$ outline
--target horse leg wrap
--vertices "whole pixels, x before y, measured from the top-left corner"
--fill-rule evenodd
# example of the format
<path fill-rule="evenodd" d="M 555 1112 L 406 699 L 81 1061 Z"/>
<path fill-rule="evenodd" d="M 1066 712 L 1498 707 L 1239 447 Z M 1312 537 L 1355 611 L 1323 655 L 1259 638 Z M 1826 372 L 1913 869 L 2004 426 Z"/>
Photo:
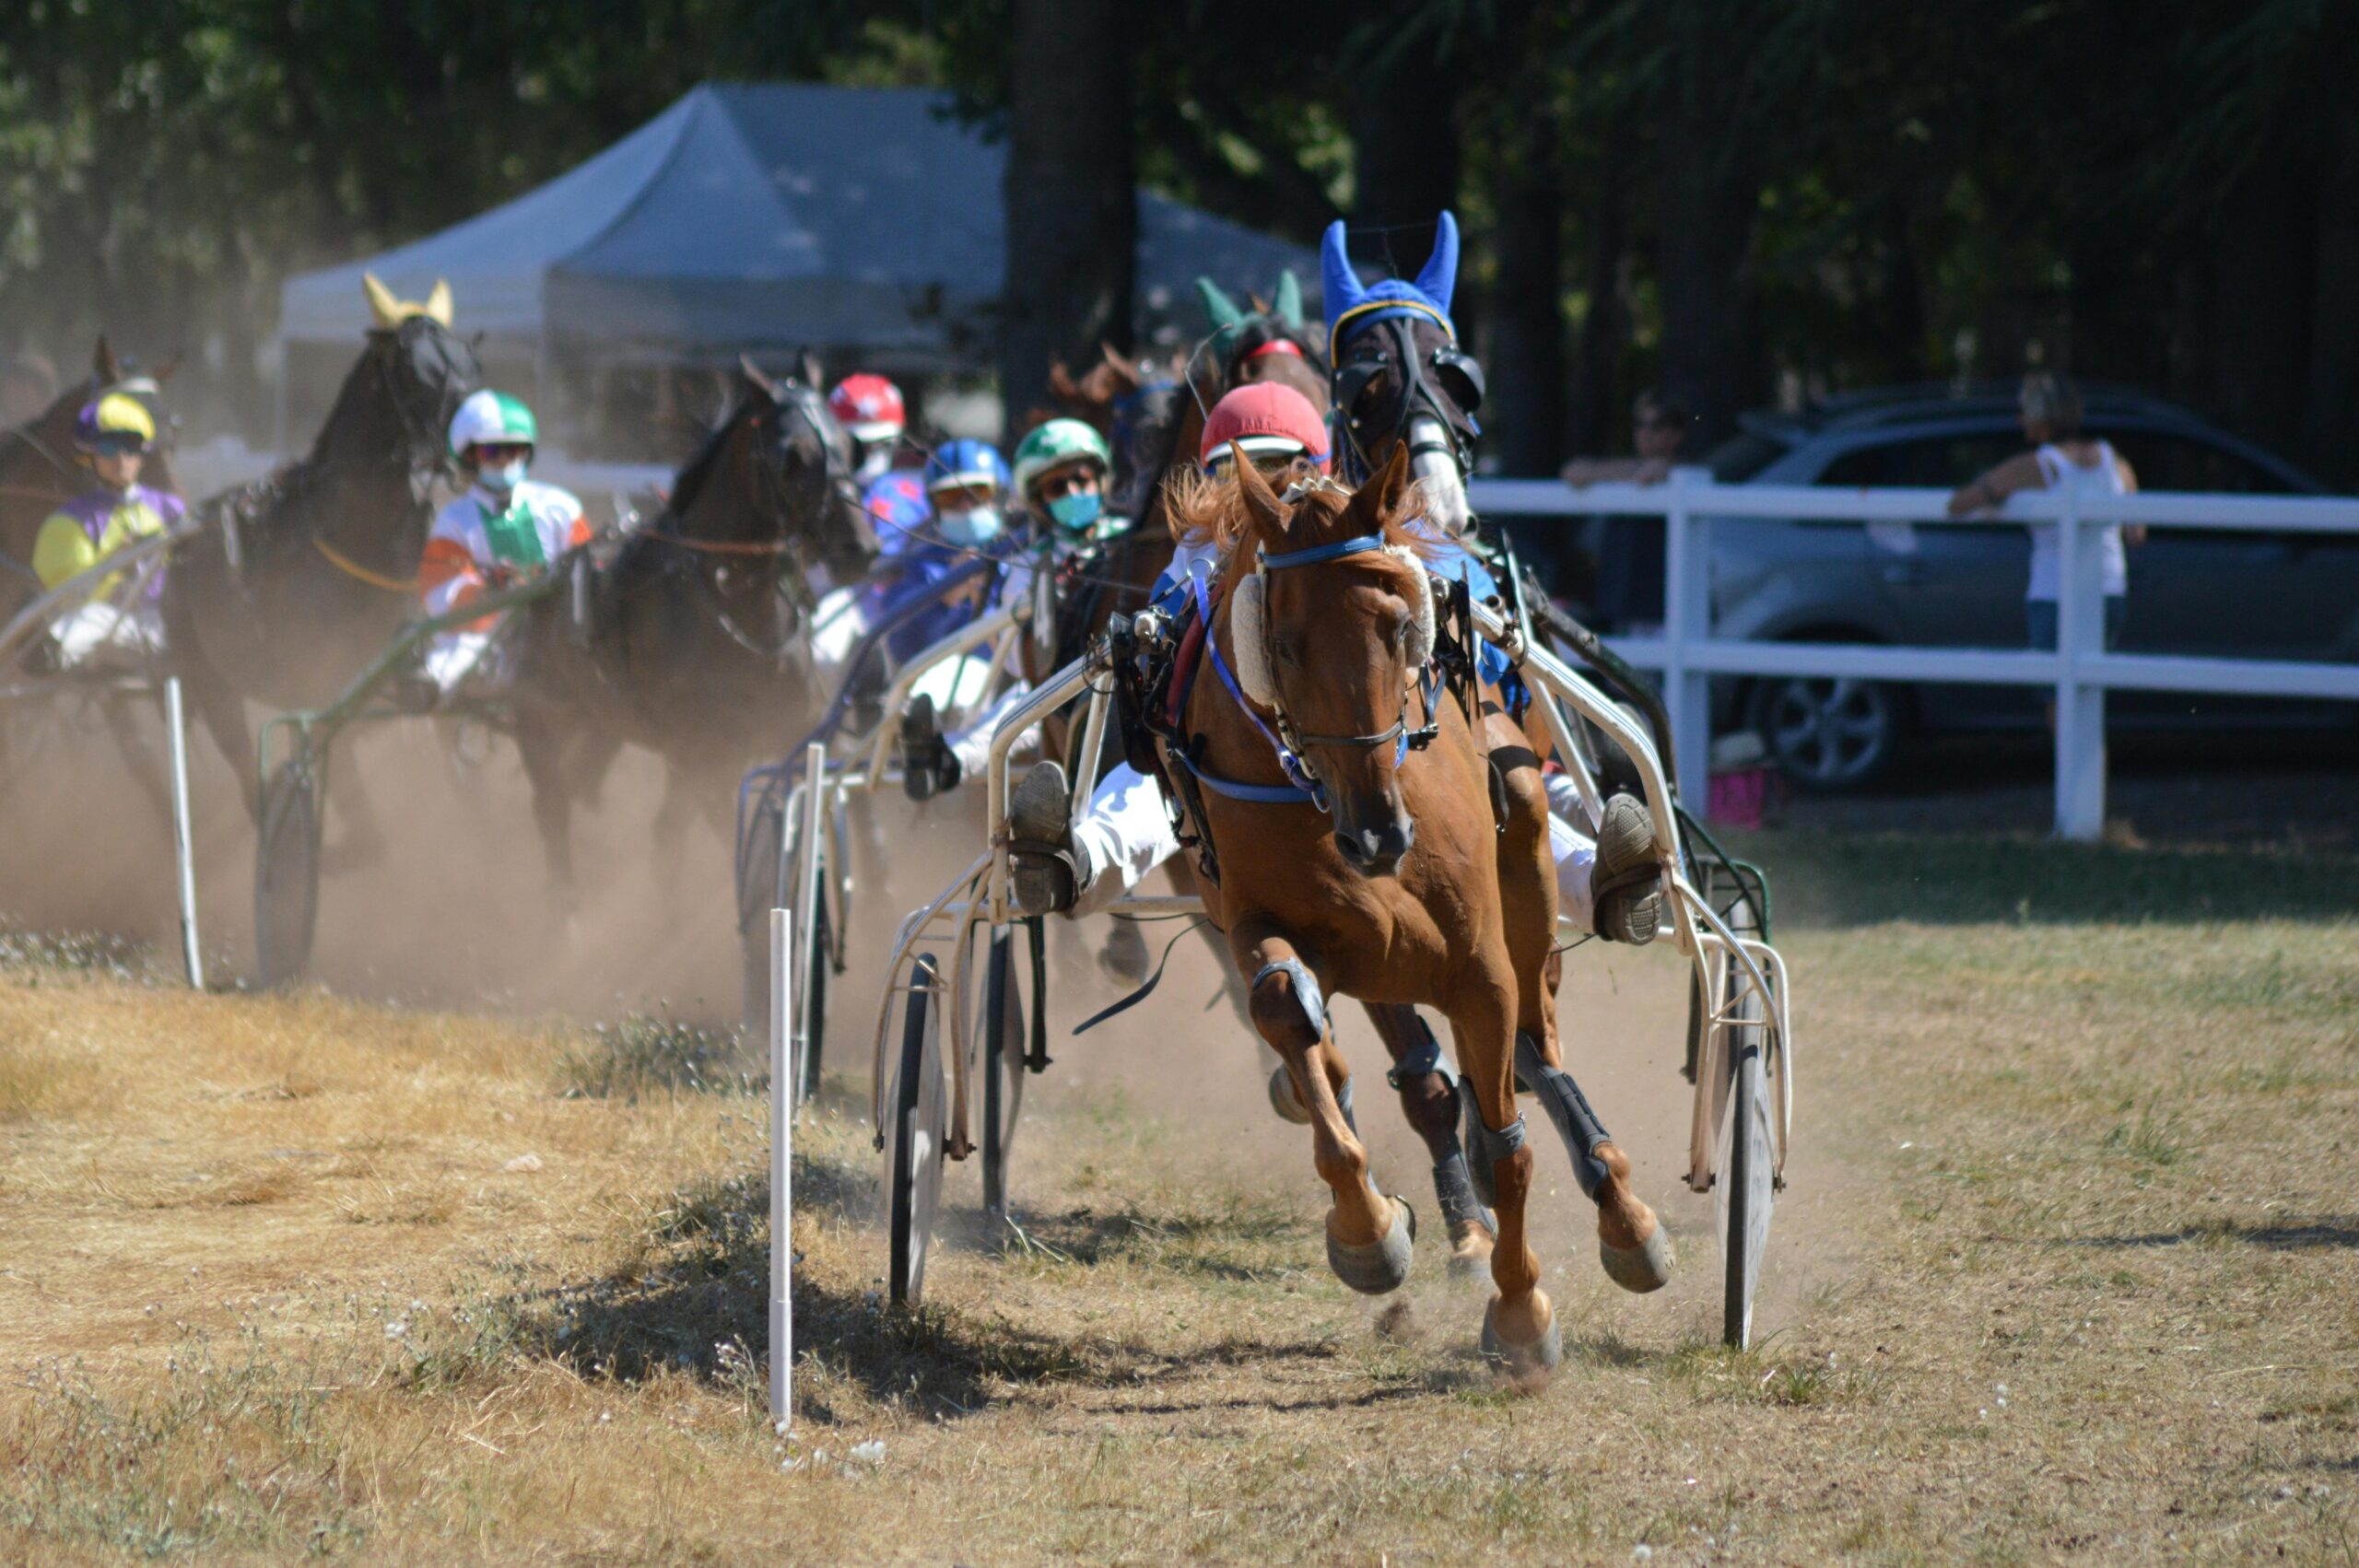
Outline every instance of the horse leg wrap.
<path fill-rule="evenodd" d="M 1318 982 L 1299 959 L 1291 957 L 1269 962 L 1254 976 L 1249 990 L 1257 990 L 1264 981 L 1274 974 L 1285 973 L 1294 980 L 1296 998 L 1314 1036 L 1323 1037 L 1325 1031 L 1325 1018 L 1322 991 Z"/>
<path fill-rule="evenodd" d="M 1525 1123 L 1520 1114 L 1504 1129 L 1492 1129 L 1485 1121 L 1471 1083 L 1462 1076 L 1459 1081 L 1459 1092 L 1463 1108 L 1465 1160 L 1473 1190 L 1483 1204 L 1495 1206 L 1497 1200 L 1493 1167 L 1496 1162 L 1510 1157 L 1525 1144 Z"/>
<path fill-rule="evenodd" d="M 1433 1167 L 1433 1179 L 1438 1208 L 1446 1225 L 1453 1228 L 1469 1221 L 1496 1235 L 1496 1218 L 1476 1195 L 1465 1155 L 1456 1149 Z"/>
<path fill-rule="evenodd" d="M 1388 1083 L 1397 1092 L 1412 1080 L 1432 1073 L 1443 1073 L 1446 1087 L 1450 1080 L 1444 1069 L 1442 1048 L 1432 1029 L 1412 1012 L 1409 1016 L 1414 1019 L 1421 1037 L 1421 1043 L 1410 1048 L 1387 1073 Z"/>
<path fill-rule="evenodd" d="M 1533 1090 L 1567 1145 L 1575 1176 L 1585 1196 L 1593 1201 L 1611 1173 L 1594 1151 L 1609 1138 L 1571 1074 L 1546 1063 L 1531 1035 L 1518 1032 L 1516 1050 L 1518 1077 Z"/>

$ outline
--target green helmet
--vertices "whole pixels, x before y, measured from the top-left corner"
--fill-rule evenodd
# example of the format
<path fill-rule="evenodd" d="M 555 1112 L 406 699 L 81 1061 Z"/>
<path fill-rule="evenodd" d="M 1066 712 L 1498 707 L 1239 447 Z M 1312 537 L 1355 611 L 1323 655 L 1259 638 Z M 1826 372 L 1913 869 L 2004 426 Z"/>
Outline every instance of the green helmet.
<path fill-rule="evenodd" d="M 1028 497 L 1033 483 L 1046 473 L 1079 459 L 1094 460 L 1103 474 L 1111 470 L 1111 454 L 1106 440 L 1091 425 L 1074 418 L 1057 418 L 1043 424 L 1026 436 L 1015 450 L 1013 469 L 1017 491 Z"/>
<path fill-rule="evenodd" d="M 536 420 L 527 405 L 510 394 L 487 389 L 472 393 L 458 408 L 449 430 L 449 446 L 452 458 L 463 458 L 469 448 L 477 445 L 537 444 Z"/>

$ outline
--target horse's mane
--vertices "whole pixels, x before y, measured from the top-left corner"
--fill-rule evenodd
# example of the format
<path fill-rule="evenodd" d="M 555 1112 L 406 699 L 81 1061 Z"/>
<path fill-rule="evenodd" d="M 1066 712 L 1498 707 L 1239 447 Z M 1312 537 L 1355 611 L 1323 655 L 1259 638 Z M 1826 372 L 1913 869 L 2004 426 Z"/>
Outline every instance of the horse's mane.
<path fill-rule="evenodd" d="M 1218 476 L 1191 466 L 1175 474 L 1166 482 L 1166 509 L 1174 541 L 1183 544 L 1211 542 L 1224 559 L 1236 559 L 1238 544 L 1250 534 L 1251 527 L 1240 486 L 1233 474 Z M 1404 486 L 1398 500 L 1378 521 L 1378 528 L 1388 544 L 1404 546 L 1423 559 L 1435 558 L 1444 546 L 1430 532 L 1413 526 L 1426 510 L 1420 486 L 1414 482 Z M 1316 519 L 1304 533 L 1304 545 L 1317 543 L 1328 533 L 1355 492 L 1337 487 L 1313 491 L 1295 507 L 1296 525 Z M 1309 463 L 1298 461 L 1292 470 L 1272 481 L 1282 495 L 1287 486 L 1316 474 Z"/>
<path fill-rule="evenodd" d="M 693 506 L 717 468 L 730 434 L 751 394 L 742 390 L 715 425 L 708 430 L 698 449 L 678 471 L 666 510 L 675 517 L 683 516 Z"/>

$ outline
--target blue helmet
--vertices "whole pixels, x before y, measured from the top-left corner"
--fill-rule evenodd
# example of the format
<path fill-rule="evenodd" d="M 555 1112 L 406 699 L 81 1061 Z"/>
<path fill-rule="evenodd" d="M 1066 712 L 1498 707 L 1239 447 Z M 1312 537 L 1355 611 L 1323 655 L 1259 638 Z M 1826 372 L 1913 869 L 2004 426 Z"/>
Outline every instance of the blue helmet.
<path fill-rule="evenodd" d="M 957 439 L 943 443 L 929 456 L 925 482 L 928 494 L 987 485 L 1004 495 L 1012 484 L 1009 468 L 997 450 L 988 442 L 968 439 Z"/>

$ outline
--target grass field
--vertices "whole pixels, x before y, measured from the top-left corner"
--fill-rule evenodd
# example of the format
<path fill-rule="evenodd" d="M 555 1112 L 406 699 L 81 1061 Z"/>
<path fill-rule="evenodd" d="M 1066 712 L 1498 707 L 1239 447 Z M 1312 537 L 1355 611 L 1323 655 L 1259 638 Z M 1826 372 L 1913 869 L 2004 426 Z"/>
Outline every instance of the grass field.
<path fill-rule="evenodd" d="M 784 1439 L 764 1419 L 765 1091 L 717 1036 L 658 1016 L 596 1029 L 375 1009 L 326 997 L 189 996 L 107 942 L 6 939 L 0 985 L 0 1559 L 853 1562 L 1448 1562 L 2359 1559 L 2359 860 L 2216 851 L 2060 848 L 2026 840 L 1785 836 L 1755 847 L 1776 871 L 1799 1000 L 1797 1143 L 1755 1352 L 1720 1350 L 1708 1203 L 1675 1187 L 1686 1106 L 1675 1073 L 1681 974 L 1667 955 L 1581 949 L 1566 996 L 1573 1062 L 1675 1233 L 1683 1276 L 1658 1297 L 1628 1298 L 1604 1281 L 1560 1152 L 1543 1147 L 1543 1262 L 1566 1329 L 1566 1363 L 1544 1393 L 1503 1389 L 1473 1354 L 1484 1287 L 1447 1281 L 1431 1227 L 1399 1305 L 1356 1298 L 1326 1275 L 1306 1138 L 1262 1109 L 1250 1058 L 1197 969 L 1174 979 L 1127 1035 L 1058 1042 L 1018 1144 L 1016 1237 L 985 1235 L 965 1170 L 921 1315 L 886 1312 L 864 1085 L 852 1092 L 874 990 L 850 986 L 830 1046 L 842 1073 L 798 1146 L 798 1421 Z M 1414 1149 L 1369 1074 L 1361 1101 L 1381 1168 L 1432 1217 Z"/>

